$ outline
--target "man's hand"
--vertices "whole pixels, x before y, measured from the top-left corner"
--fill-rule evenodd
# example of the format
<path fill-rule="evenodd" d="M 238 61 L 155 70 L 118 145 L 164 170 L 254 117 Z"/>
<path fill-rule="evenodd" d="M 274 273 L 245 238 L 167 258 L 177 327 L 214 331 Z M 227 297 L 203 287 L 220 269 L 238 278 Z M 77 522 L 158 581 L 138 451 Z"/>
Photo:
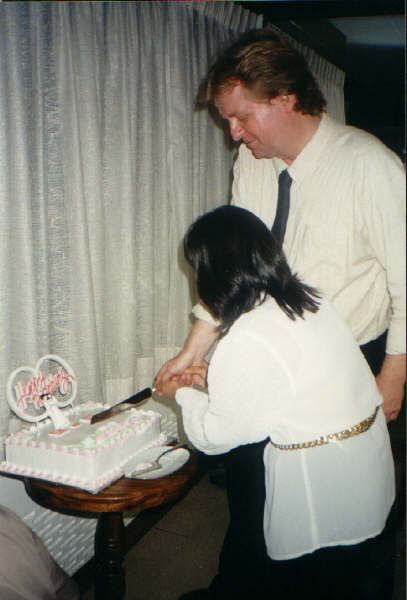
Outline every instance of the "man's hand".
<path fill-rule="evenodd" d="M 193 360 L 192 356 L 190 355 L 183 349 L 180 353 L 162 365 L 162 366 L 156 376 L 154 383 L 156 390 L 159 395 L 165 395 L 162 385 L 172 380 L 178 380 L 188 367 L 192 366 Z M 189 383 L 186 380 L 184 385 Z"/>
<path fill-rule="evenodd" d="M 182 379 L 175 377 L 161 384 L 160 389 L 160 394 L 173 400 L 175 399 L 176 391 L 182 387 L 191 387 L 194 385 L 198 385 L 203 388 L 207 388 L 207 377 L 208 363 L 202 359 L 198 365 L 188 368 L 184 371 Z M 185 383 L 185 379 L 189 380 L 188 384 Z"/>
<path fill-rule="evenodd" d="M 169 380 L 176 379 L 188 386 L 193 385 L 193 374 L 185 372 L 190 367 L 201 366 L 202 361 L 217 338 L 219 334 L 218 329 L 206 321 L 198 319 L 194 324 L 191 330 L 185 345 L 179 354 L 165 363 L 158 372 L 155 378 L 154 385 L 158 394 L 163 394 L 162 389 L 163 384 Z"/>
<path fill-rule="evenodd" d="M 382 369 L 375 379 L 380 392 L 384 399 L 382 406 L 387 422 L 396 419 L 401 409 L 405 392 L 406 370 L 406 355 L 394 355 L 386 354 Z"/>

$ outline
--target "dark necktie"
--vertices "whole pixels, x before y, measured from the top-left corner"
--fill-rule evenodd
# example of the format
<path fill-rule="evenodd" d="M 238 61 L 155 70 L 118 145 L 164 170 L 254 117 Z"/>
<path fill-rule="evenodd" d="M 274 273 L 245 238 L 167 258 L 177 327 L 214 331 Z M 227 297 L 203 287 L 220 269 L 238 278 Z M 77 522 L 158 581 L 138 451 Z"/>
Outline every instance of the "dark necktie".
<path fill-rule="evenodd" d="M 271 232 L 279 242 L 282 247 L 284 238 L 288 216 L 290 201 L 290 189 L 292 180 L 287 170 L 285 169 L 280 173 L 279 177 L 278 200 L 276 214 L 273 226 L 272 227 Z"/>

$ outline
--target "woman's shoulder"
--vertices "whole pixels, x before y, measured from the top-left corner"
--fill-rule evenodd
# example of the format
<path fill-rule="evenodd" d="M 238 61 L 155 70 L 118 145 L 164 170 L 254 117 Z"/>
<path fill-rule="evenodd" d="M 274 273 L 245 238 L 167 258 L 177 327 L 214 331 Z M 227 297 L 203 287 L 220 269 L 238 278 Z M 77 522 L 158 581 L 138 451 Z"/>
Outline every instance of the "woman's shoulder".
<path fill-rule="evenodd" d="M 267 335 L 272 330 L 278 328 L 291 329 L 296 322 L 290 319 L 278 304 L 273 297 L 267 297 L 264 301 L 248 312 L 244 313 L 238 318 L 230 329 L 230 333 L 236 334 L 251 333 L 262 334 Z"/>
<path fill-rule="evenodd" d="M 302 335 L 302 331 L 308 331 L 313 328 L 325 328 L 347 327 L 343 321 L 329 301 L 323 298 L 319 299 L 318 304 L 318 311 L 314 313 L 309 311 L 303 313 L 302 317 L 298 316 L 294 319 L 290 318 L 272 297 L 268 297 L 264 302 L 260 304 L 250 311 L 240 316 L 235 322 L 229 331 L 234 336 L 251 335 L 269 337 L 276 332 L 282 334 L 297 336 Z"/>

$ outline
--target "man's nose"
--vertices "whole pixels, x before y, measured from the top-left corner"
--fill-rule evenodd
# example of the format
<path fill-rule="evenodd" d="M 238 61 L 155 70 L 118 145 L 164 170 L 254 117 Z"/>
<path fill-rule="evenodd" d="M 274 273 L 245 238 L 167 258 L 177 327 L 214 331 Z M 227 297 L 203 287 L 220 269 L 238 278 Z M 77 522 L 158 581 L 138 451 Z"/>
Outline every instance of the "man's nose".
<path fill-rule="evenodd" d="M 238 141 L 242 138 L 243 132 L 243 130 L 237 119 L 231 119 L 229 122 L 230 131 L 231 137 L 232 137 L 234 141 Z"/>

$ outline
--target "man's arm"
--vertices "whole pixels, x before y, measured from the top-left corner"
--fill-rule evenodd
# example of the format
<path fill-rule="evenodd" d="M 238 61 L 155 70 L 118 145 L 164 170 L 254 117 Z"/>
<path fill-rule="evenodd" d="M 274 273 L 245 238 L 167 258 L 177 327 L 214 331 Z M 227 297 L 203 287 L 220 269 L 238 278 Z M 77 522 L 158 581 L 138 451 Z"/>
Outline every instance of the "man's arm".
<path fill-rule="evenodd" d="M 385 359 L 381 371 L 376 378 L 378 387 L 384 399 L 383 408 L 387 421 L 396 419 L 400 411 L 404 397 L 406 376 L 405 342 L 406 320 L 406 270 L 404 249 L 406 244 L 405 211 L 405 169 L 395 154 L 387 149 L 369 155 L 365 189 L 368 194 L 364 197 L 365 223 L 370 243 L 374 251 L 376 258 L 386 271 L 387 287 L 391 302 L 391 316 L 388 329 Z"/>
<path fill-rule="evenodd" d="M 386 354 L 381 371 L 377 376 L 376 381 L 380 392 L 384 399 L 382 406 L 387 422 L 396 419 L 401 409 L 405 392 L 406 372 L 406 355 L 396 355 Z"/>
<path fill-rule="evenodd" d="M 182 382 L 186 385 L 192 385 L 192 375 L 188 374 L 182 375 L 187 368 L 196 365 L 200 365 L 201 361 L 207 354 L 219 335 L 219 331 L 217 327 L 206 321 L 199 319 L 193 325 L 183 349 L 176 356 L 165 363 L 160 369 L 155 378 L 155 387 L 160 396 L 162 393 L 162 384 L 172 378 L 181 377 Z"/>

